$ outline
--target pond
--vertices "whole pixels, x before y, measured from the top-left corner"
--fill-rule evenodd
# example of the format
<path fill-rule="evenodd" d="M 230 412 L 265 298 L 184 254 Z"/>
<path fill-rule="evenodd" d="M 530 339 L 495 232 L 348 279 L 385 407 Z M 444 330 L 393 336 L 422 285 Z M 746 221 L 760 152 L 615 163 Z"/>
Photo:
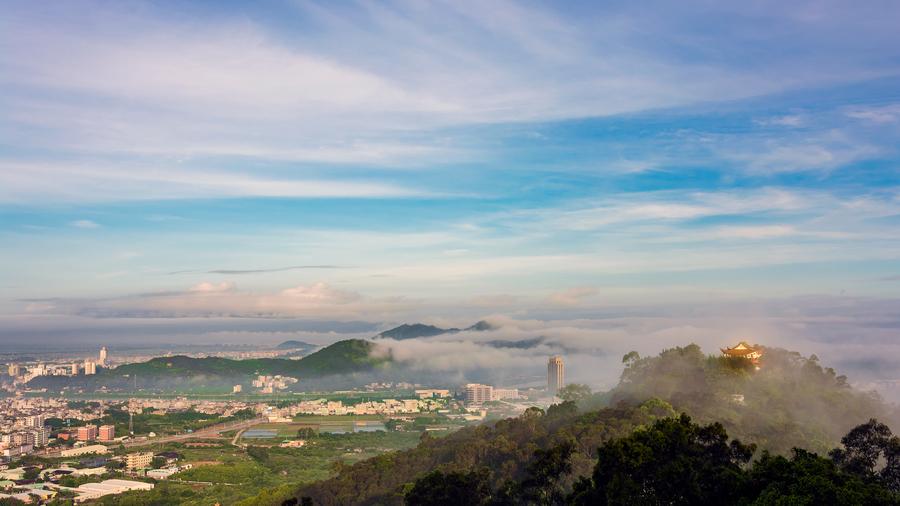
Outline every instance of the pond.
<path fill-rule="evenodd" d="M 249 439 L 258 438 L 274 438 L 278 435 L 276 430 L 257 429 L 251 429 L 246 431 L 242 434 L 242 438 L 251 438 Z"/>

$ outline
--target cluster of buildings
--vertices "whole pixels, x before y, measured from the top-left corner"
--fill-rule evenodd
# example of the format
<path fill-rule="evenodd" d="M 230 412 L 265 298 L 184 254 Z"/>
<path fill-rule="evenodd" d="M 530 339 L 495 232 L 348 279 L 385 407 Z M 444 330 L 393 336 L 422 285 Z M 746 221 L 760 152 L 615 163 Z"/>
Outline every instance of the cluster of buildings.
<path fill-rule="evenodd" d="M 285 390 L 290 385 L 298 382 L 298 379 L 292 377 L 277 375 L 273 376 L 263 375 L 259 375 L 252 383 L 253 387 L 260 389 L 260 393 L 269 394 L 279 390 Z M 236 392 L 240 392 L 239 388 Z M 238 387 L 239 385 L 234 386 Z"/>
<path fill-rule="evenodd" d="M 449 398 L 451 394 L 449 389 L 416 389 L 414 392 L 416 396 L 421 399 L 438 398 Z"/>
<path fill-rule="evenodd" d="M 465 386 L 465 403 L 469 406 L 479 406 L 485 402 L 509 399 L 519 399 L 519 394 L 518 389 L 512 388 L 499 388 L 489 385 L 474 383 L 470 383 Z"/>
<path fill-rule="evenodd" d="M 437 411 L 446 407 L 446 399 L 433 398 L 425 399 L 385 399 L 378 401 L 366 401 L 353 404 L 345 404 L 339 400 L 332 401 L 325 399 L 302 401 L 296 404 L 281 408 L 269 407 L 263 414 L 273 421 L 288 421 L 298 415 L 395 415 Z"/>
<path fill-rule="evenodd" d="M 222 401 L 194 400 L 181 397 L 176 398 L 150 399 L 132 398 L 127 401 L 127 410 L 133 413 L 140 413 L 146 410 L 150 410 L 155 414 L 164 415 L 170 412 L 181 412 L 189 410 L 211 415 L 231 416 L 239 411 L 247 409 L 256 409 L 257 404 L 238 401 Z"/>
<path fill-rule="evenodd" d="M 18 457 L 32 453 L 35 448 L 40 448 L 45 447 L 48 443 L 51 429 L 44 425 L 44 417 L 41 415 L 29 415 L 20 420 L 20 422 L 12 427 L 10 431 L 0 434 L 0 455 L 6 459 Z"/>
<path fill-rule="evenodd" d="M 103 425 L 99 426 L 93 425 L 86 425 L 77 428 L 76 437 L 77 441 L 88 442 L 92 441 L 111 442 L 115 440 L 115 427 L 112 425 Z"/>
<path fill-rule="evenodd" d="M 7 375 L 13 378 L 13 382 L 25 383 L 41 376 L 76 376 L 80 374 L 89 375 L 96 374 L 98 367 L 108 367 L 108 349 L 102 346 L 96 359 L 88 358 L 81 362 L 64 361 L 53 363 L 38 362 L 22 364 L 18 363 L 8 363 L 7 368 Z"/>
<path fill-rule="evenodd" d="M 409 390 L 415 388 L 416 385 L 406 382 L 371 382 L 373 383 L 366 384 L 365 387 L 368 391 L 391 390 Z"/>

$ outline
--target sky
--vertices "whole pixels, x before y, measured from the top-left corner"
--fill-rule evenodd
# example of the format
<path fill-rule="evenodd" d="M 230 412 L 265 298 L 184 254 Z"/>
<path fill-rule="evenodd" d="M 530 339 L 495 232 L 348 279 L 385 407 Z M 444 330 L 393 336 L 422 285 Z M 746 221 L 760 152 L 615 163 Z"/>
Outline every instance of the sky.
<path fill-rule="evenodd" d="M 11 344 L 124 343 L 150 338 L 167 342 L 274 342 L 299 335 L 321 343 L 346 335 L 364 336 L 407 320 L 461 326 L 489 317 L 527 333 L 583 331 L 610 352 L 702 340 L 708 351 L 735 339 L 796 346 L 872 372 L 900 358 L 900 141 L 900 6 L 895 2 L 545 2 L 162 2 L 102 1 L 36 2 L 2 0 L 0 35 L 0 341 Z M 620 334 L 600 336 L 613 325 Z"/>

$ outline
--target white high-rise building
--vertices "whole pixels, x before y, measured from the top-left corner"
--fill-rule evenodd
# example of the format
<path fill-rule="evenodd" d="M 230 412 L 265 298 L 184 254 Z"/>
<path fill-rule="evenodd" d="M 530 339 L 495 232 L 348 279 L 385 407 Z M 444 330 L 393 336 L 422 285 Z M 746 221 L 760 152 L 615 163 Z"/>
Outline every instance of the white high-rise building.
<path fill-rule="evenodd" d="M 89 360 L 85 360 L 84 365 L 84 374 L 87 375 L 91 375 L 96 374 L 96 362 L 93 361 L 88 359 Z"/>
<path fill-rule="evenodd" d="M 79 364 L 77 363 L 72 363 L 70 366 L 70 374 L 73 376 L 77 376 L 79 371 Z"/>
<path fill-rule="evenodd" d="M 554 356 L 549 359 L 548 366 L 548 391 L 554 395 L 565 385 L 564 372 L 564 363 L 562 357 L 558 356 Z"/>
<path fill-rule="evenodd" d="M 12 363 L 8 365 L 8 375 L 12 377 L 16 377 L 20 375 L 21 373 L 21 368 L 18 364 Z"/>
<path fill-rule="evenodd" d="M 108 353 L 107 349 L 104 345 L 100 350 L 99 355 L 99 359 L 97 363 L 102 367 L 106 367 L 107 363 Z"/>
<path fill-rule="evenodd" d="M 33 415 L 25 417 L 25 426 L 33 428 L 43 428 L 45 419 L 43 415 Z"/>

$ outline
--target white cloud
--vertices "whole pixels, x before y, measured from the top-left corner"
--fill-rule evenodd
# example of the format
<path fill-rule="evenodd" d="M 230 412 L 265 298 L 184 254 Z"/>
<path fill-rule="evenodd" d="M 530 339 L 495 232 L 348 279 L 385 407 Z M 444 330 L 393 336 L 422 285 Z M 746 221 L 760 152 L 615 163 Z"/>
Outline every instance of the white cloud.
<path fill-rule="evenodd" d="M 885 106 L 863 107 L 852 108 L 846 111 L 846 116 L 856 119 L 868 121 L 877 124 L 884 124 L 896 122 L 900 119 L 900 104 L 890 104 Z"/>
<path fill-rule="evenodd" d="M 496 1 L 489 6 L 470 3 L 430 4 L 413 8 L 406 4 L 298 5 L 295 14 L 309 29 L 287 34 L 247 16 L 213 16 L 200 26 L 150 5 L 139 12 L 118 6 L 48 10 L 11 9 L 0 31 L 0 84 L 13 92 L 0 97 L 6 118 L 15 126 L 17 144 L 87 153 L 169 156 L 230 156 L 333 163 L 426 164 L 466 155 L 439 139 L 421 140 L 422 129 L 513 121 L 538 121 L 604 115 L 746 97 L 872 73 L 853 59 L 845 59 L 840 73 L 773 55 L 750 71 L 713 59 L 672 57 L 671 46 L 654 44 L 644 35 L 646 28 L 665 21 L 625 9 L 616 16 L 573 17 L 538 6 Z M 638 162 L 630 170 L 643 170 Z"/>
<path fill-rule="evenodd" d="M 575 287 L 563 291 L 551 293 L 547 300 L 552 304 L 566 306 L 574 306 L 580 304 L 584 299 L 592 296 L 597 293 L 596 289 L 589 287 Z"/>
<path fill-rule="evenodd" d="M 180 169 L 128 164 L 118 166 L 105 164 L 87 165 L 79 163 L 41 163 L 0 161 L 0 202 L 26 202 L 38 197 L 68 202 L 123 200 L 145 200 L 179 198 L 236 197 L 244 196 L 313 198 L 324 197 L 373 198 L 402 198 L 430 195 L 425 191 L 384 182 L 343 179 L 308 179 L 279 176 L 184 168 Z M 92 223 L 87 220 L 78 220 L 85 223 Z"/>
<path fill-rule="evenodd" d="M 91 220 L 82 219 L 71 222 L 72 226 L 77 228 L 90 229 L 100 228 L 99 224 Z"/>
<path fill-rule="evenodd" d="M 723 238 L 750 239 L 764 239 L 790 236 L 797 233 L 796 229 L 792 226 L 784 225 L 763 225 L 761 226 L 734 226 L 720 227 L 715 230 L 715 236 Z"/>
<path fill-rule="evenodd" d="M 282 290 L 280 295 L 293 299 L 301 300 L 318 304 L 346 304 L 352 302 L 358 301 L 361 297 L 358 293 L 336 289 L 322 282 L 318 282 L 310 286 L 299 286 Z"/>
<path fill-rule="evenodd" d="M 195 285 L 190 288 L 189 292 L 194 293 L 218 293 L 235 291 L 236 287 L 234 283 L 225 281 L 227 282 L 216 283 L 208 282 L 202 282 Z"/>

